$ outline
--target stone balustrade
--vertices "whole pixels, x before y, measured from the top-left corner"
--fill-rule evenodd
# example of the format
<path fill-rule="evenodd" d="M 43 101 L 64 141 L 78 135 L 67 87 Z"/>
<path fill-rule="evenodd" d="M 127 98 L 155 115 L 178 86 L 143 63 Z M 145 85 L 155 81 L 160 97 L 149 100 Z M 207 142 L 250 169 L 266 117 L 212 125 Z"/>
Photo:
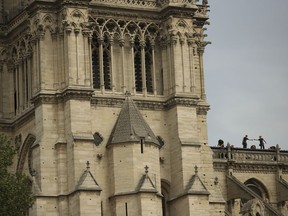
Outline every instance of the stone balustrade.
<path fill-rule="evenodd" d="M 278 145 L 273 149 L 267 149 L 263 150 L 259 149 L 249 149 L 237 148 L 233 148 L 230 146 L 224 147 L 226 148 L 216 147 L 211 147 L 211 148 L 213 152 L 213 159 L 216 160 L 223 160 L 239 162 L 262 162 L 269 163 L 269 162 L 273 163 L 277 162 L 284 163 L 288 163 L 288 151 L 280 151 L 280 149 Z"/>
<path fill-rule="evenodd" d="M 195 0 L 92 0 L 91 3 L 99 3 L 119 5 L 124 5 L 136 7 L 153 8 L 161 7 L 169 5 L 177 5 L 185 7 L 192 7 L 196 5 L 197 1 Z M 199 8 L 199 12 L 201 12 L 205 7 L 205 9 L 208 7 L 198 4 L 197 5 Z"/>

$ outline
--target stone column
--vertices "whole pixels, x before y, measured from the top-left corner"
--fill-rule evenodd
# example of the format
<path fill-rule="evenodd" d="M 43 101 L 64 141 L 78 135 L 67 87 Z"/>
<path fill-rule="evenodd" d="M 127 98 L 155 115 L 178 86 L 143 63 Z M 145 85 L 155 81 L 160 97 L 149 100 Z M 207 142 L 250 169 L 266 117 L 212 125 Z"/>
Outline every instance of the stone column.
<path fill-rule="evenodd" d="M 182 91 L 184 92 L 186 91 L 186 87 L 185 80 L 186 82 L 185 71 L 184 63 L 185 59 L 184 56 L 184 52 L 183 48 L 184 49 L 183 47 L 185 42 L 185 38 L 183 37 L 181 37 L 179 41 L 180 41 L 181 51 L 181 61 L 182 77 Z"/>
<path fill-rule="evenodd" d="M 123 38 L 122 37 L 119 41 L 119 44 L 121 48 L 121 54 L 122 70 L 122 90 L 124 94 L 126 91 L 126 77 L 124 63 L 125 59 L 124 44 L 125 42 Z"/>
<path fill-rule="evenodd" d="M 193 46 L 194 42 L 193 39 L 189 38 L 187 40 L 189 52 L 189 60 L 190 76 L 190 91 L 193 95 L 195 92 L 195 81 L 194 64 L 194 50 Z"/>
<path fill-rule="evenodd" d="M 135 72 L 134 57 L 134 39 L 132 39 L 130 40 L 131 52 L 131 59 L 132 75 L 132 89 L 134 96 L 136 93 L 135 78 Z"/>
<path fill-rule="evenodd" d="M 115 83 L 114 78 L 115 74 L 114 63 L 114 55 L 113 57 L 114 48 L 113 50 L 114 41 L 113 37 L 110 37 L 109 40 L 110 47 L 111 59 L 111 68 L 110 66 L 111 70 L 110 72 L 111 80 L 111 89 L 114 94 L 115 91 Z"/>
<path fill-rule="evenodd" d="M 206 100 L 205 86 L 204 77 L 204 66 L 203 59 L 204 49 L 205 45 L 203 43 L 199 43 L 201 44 L 199 45 L 197 50 L 198 52 L 199 57 L 200 73 L 201 90 L 201 98 L 202 100 Z"/>
<path fill-rule="evenodd" d="M 155 56 L 155 43 L 154 38 L 152 41 L 151 39 L 152 55 L 152 70 L 153 86 L 153 93 L 155 97 L 157 95 L 156 74 L 155 63 L 156 65 Z"/>
<path fill-rule="evenodd" d="M 146 79 L 146 72 L 145 67 L 146 69 L 145 62 L 145 40 L 141 40 L 140 42 L 141 52 L 141 65 L 142 81 L 142 92 L 146 98 L 147 95 Z"/>

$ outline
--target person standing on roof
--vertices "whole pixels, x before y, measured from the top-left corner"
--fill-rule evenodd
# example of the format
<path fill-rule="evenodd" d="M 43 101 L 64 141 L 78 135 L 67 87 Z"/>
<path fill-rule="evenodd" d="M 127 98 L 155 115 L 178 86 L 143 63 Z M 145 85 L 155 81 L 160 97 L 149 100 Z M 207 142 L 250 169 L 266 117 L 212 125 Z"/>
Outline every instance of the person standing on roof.
<path fill-rule="evenodd" d="M 259 136 L 259 140 L 258 138 L 260 149 L 265 149 L 264 143 L 268 143 L 261 137 L 263 136 Z M 256 138 L 256 140 L 257 140 L 257 139 Z"/>
<path fill-rule="evenodd" d="M 245 135 L 243 138 L 242 142 L 243 148 L 247 148 L 247 141 L 251 139 L 248 138 L 248 135 Z"/>

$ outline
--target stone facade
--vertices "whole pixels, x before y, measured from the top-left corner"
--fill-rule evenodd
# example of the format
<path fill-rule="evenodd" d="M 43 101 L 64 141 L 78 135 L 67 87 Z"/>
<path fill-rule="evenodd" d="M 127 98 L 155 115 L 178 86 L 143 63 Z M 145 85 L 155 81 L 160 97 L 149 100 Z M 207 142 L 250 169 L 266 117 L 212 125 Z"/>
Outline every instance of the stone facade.
<path fill-rule="evenodd" d="M 206 46 L 210 42 L 205 41 L 205 26 L 208 22 L 208 1 L 184 0 L 168 1 L 154 0 L 117 1 L 83 0 L 18 0 L 8 1 L 0 0 L 1 18 L 0 33 L 0 131 L 6 133 L 15 140 L 15 146 L 18 152 L 13 169 L 28 174 L 36 200 L 28 215 L 53 215 L 144 216 L 148 215 L 163 216 L 184 216 L 201 214 L 206 216 L 241 215 L 287 215 L 288 185 L 288 153 L 279 149 L 258 151 L 227 148 L 212 148 L 208 146 L 206 115 L 209 108 L 205 92 L 203 54 Z"/>

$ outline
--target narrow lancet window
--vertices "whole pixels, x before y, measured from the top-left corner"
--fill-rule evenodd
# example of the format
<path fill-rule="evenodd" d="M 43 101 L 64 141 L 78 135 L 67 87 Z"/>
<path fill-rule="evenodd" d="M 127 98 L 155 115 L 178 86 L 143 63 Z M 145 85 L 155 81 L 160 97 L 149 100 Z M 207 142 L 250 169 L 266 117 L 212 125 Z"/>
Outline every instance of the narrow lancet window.
<path fill-rule="evenodd" d="M 141 50 L 139 38 L 136 38 L 134 44 L 134 62 L 135 80 L 135 84 L 136 92 L 142 92 L 142 73 L 141 54 Z"/>
<path fill-rule="evenodd" d="M 99 43 L 98 38 L 95 34 L 93 37 L 92 44 L 92 62 L 93 80 L 93 88 L 98 89 L 100 89 L 100 70 L 99 53 Z"/>
<path fill-rule="evenodd" d="M 106 35 L 104 38 L 103 51 L 103 65 L 104 83 L 105 89 L 107 89 L 111 90 L 111 57 L 110 46 L 109 39 Z"/>
<path fill-rule="evenodd" d="M 146 82 L 147 92 L 149 93 L 153 93 L 153 85 L 152 70 L 153 66 L 152 53 L 152 47 L 150 42 L 147 38 L 146 40 L 145 53 L 145 64 Z"/>

